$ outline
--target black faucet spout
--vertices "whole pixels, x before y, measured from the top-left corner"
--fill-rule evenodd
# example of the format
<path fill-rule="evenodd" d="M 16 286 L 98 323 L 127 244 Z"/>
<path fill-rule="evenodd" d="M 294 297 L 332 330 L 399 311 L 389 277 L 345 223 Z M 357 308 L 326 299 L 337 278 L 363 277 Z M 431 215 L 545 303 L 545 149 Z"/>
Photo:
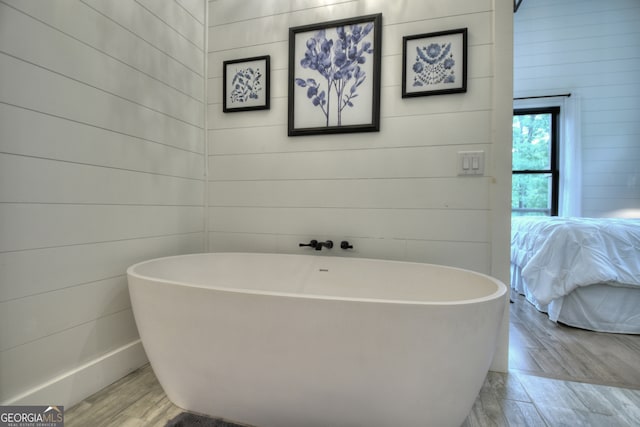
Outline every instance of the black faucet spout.
<path fill-rule="evenodd" d="M 315 247 L 315 248 L 316 251 L 320 251 L 322 248 L 323 247 L 330 249 L 333 247 L 333 242 L 330 240 L 328 240 L 324 242 L 318 242 Z"/>

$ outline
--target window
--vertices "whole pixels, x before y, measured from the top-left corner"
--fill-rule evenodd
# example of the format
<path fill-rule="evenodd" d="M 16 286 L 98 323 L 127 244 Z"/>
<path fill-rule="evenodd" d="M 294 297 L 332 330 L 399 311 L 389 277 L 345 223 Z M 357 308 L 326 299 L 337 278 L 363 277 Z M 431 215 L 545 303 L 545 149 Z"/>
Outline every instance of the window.
<path fill-rule="evenodd" d="M 559 185 L 558 150 L 558 142 L 559 136 L 558 127 L 559 107 L 550 107 L 546 108 L 522 109 L 514 110 L 513 122 L 512 189 L 512 216 L 558 216 Z"/>

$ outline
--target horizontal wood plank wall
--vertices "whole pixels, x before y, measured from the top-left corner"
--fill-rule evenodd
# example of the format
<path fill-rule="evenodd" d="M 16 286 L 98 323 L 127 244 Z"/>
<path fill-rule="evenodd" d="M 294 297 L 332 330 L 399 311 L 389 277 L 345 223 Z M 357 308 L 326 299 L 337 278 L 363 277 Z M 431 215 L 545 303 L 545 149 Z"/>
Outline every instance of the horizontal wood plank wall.
<path fill-rule="evenodd" d="M 209 7 L 208 107 L 210 251 L 227 250 L 307 253 L 297 243 L 314 239 L 350 240 L 355 248 L 350 252 L 333 249 L 331 255 L 369 257 L 429 262 L 457 266 L 489 273 L 491 260 L 489 173 L 483 178 L 459 178 L 456 173 L 457 151 L 484 150 L 490 164 L 492 147 L 493 5 L 489 0 L 469 2 L 463 0 L 422 2 L 356 1 L 307 1 L 303 2 L 248 0 L 241 3 L 231 0 L 212 0 Z M 383 18 L 381 121 L 381 132 L 287 138 L 288 27 L 382 12 Z M 402 36 L 459 28 L 469 27 L 468 93 L 407 99 L 401 99 Z M 271 110 L 228 114 L 222 112 L 222 61 L 267 54 L 271 56 Z"/>
<path fill-rule="evenodd" d="M 583 215 L 589 217 L 640 215 L 640 120 L 640 83 L 637 77 L 640 72 L 640 33 L 637 26 L 640 21 L 640 3 L 635 0 L 621 0 L 613 2 L 540 0 L 524 2 L 515 16 L 514 29 L 514 96 L 532 96 L 570 92 L 581 97 L 583 181 L 582 196 Z"/>
<path fill-rule="evenodd" d="M 205 194 L 205 0 L 150 1 L 59 0 L 48 2 L 2 1 L 0 8 L 0 234 L 0 402 L 33 403 L 33 399 L 71 405 L 146 362 L 141 348 L 131 351 L 138 339 L 129 299 L 125 271 L 128 266 L 141 260 L 173 254 L 196 252 L 204 250 Z"/>

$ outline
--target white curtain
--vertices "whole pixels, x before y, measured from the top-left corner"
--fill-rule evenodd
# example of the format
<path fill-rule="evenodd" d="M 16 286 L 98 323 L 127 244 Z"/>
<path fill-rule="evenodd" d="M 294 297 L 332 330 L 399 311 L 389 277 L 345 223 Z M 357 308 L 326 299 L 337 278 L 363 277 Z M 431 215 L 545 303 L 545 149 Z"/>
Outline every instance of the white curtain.
<path fill-rule="evenodd" d="M 581 127 L 581 113 L 580 98 L 576 93 L 569 96 L 514 100 L 514 109 L 529 108 L 560 107 L 560 115 L 559 124 L 560 128 L 559 155 L 560 166 L 559 201 L 559 216 L 570 217 L 579 217 L 582 213 L 582 166 Z"/>
<path fill-rule="evenodd" d="M 564 99 L 561 108 L 560 131 L 561 136 L 560 145 L 560 183 L 559 206 L 559 215 L 567 217 L 569 216 L 578 217 L 582 215 L 582 208 L 581 204 L 582 198 L 582 155 L 581 132 L 581 111 L 580 100 L 577 95 L 573 95 Z"/>

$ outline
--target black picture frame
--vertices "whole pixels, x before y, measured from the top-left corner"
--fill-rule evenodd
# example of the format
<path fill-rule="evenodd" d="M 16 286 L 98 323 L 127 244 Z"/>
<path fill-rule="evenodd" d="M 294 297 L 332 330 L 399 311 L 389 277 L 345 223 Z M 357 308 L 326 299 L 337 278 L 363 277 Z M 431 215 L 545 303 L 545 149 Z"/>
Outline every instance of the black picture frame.
<path fill-rule="evenodd" d="M 403 37 L 402 84 L 402 98 L 445 94 L 462 93 L 467 91 L 467 43 L 468 31 L 466 27 L 452 30 L 413 35 Z"/>
<path fill-rule="evenodd" d="M 223 113 L 237 112 L 270 109 L 270 55 L 252 57 L 223 61 Z"/>
<path fill-rule="evenodd" d="M 380 131 L 380 91 L 382 24 L 382 13 L 289 28 L 288 109 L 288 136 Z"/>

